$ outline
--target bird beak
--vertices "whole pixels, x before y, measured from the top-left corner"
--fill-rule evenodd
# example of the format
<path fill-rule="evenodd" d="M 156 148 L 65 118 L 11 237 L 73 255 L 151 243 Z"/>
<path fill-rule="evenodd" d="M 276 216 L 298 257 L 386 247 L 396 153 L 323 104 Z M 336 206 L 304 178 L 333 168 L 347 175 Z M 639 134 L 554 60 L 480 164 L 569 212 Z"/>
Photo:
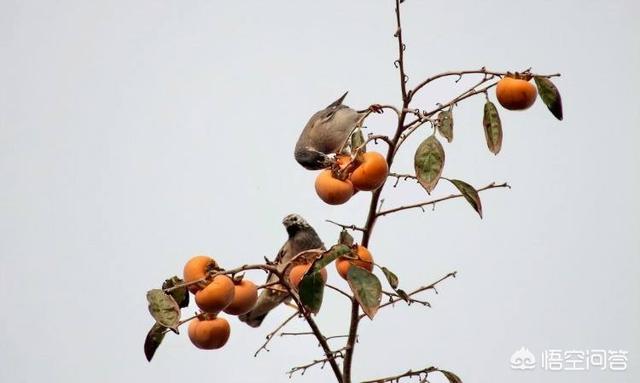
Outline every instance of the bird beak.
<path fill-rule="evenodd" d="M 327 109 L 341 105 L 346 96 L 347 96 L 348 92 L 347 90 L 342 96 L 332 103 L 325 109 Z"/>

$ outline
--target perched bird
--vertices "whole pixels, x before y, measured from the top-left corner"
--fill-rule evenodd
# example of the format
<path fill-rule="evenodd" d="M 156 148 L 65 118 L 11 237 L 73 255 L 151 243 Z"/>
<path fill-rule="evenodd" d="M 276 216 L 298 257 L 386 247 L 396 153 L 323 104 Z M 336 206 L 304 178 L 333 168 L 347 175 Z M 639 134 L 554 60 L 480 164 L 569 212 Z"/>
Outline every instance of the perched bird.
<path fill-rule="evenodd" d="M 288 238 L 278 253 L 274 262 L 281 271 L 285 269 L 286 265 L 299 253 L 307 250 L 318 249 L 324 250 L 324 244 L 315 231 L 300 215 L 294 214 L 290 214 L 285 217 L 282 222 L 286 229 L 288 234 Z M 270 311 L 289 298 L 288 294 L 276 285 L 271 288 L 267 287 L 262 290 L 253 309 L 247 313 L 238 318 L 252 327 L 258 327 Z M 271 272 L 267 278 L 266 284 L 275 282 L 279 279 Z"/>
<path fill-rule="evenodd" d="M 348 92 L 345 92 L 343 95 L 324 109 L 317 112 L 311 117 L 302 132 L 295 146 L 294 156 L 297 162 L 307 169 L 312 170 L 322 169 L 328 167 L 332 164 L 332 159 L 327 155 L 337 153 L 348 138 L 363 113 L 369 110 L 357 111 L 343 104 L 342 103 Z"/>

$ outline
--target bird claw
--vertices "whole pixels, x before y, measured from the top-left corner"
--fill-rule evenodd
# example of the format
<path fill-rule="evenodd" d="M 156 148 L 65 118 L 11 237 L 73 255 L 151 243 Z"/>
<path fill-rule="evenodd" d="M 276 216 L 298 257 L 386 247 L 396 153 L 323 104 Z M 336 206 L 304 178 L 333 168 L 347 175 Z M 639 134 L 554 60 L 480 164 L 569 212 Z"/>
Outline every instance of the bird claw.
<path fill-rule="evenodd" d="M 369 106 L 369 110 L 372 112 L 376 113 L 381 114 L 384 112 L 382 105 L 378 104 L 373 104 Z"/>

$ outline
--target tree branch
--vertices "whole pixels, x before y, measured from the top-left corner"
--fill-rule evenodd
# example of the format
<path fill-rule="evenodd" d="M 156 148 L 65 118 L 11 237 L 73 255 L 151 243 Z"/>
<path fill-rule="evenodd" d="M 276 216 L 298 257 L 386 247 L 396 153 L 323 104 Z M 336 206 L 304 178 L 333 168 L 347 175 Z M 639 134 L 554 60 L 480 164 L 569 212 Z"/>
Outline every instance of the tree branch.
<path fill-rule="evenodd" d="M 377 216 L 383 216 L 394 213 L 399 211 L 417 208 L 422 208 L 425 206 L 432 205 L 446 200 L 464 197 L 463 194 L 451 194 L 451 195 L 432 200 L 409 205 L 402 206 L 386 210 L 383 210 L 376 213 Z M 498 184 L 492 183 L 482 188 L 476 190 L 479 192 L 496 188 L 511 188 L 507 183 Z"/>
<path fill-rule="evenodd" d="M 339 349 L 341 350 L 332 351 L 331 356 L 322 359 L 314 360 L 307 364 L 291 368 L 287 373 L 290 379 L 295 372 L 301 372 L 303 376 L 307 369 L 316 365 L 321 365 L 322 369 L 326 363 L 330 363 L 337 358 L 344 358 L 344 352 L 343 354 L 344 349 Z"/>
<path fill-rule="evenodd" d="M 458 272 L 454 271 L 454 272 L 449 273 L 438 280 L 428 285 L 420 287 L 407 294 L 407 297 L 411 298 L 413 296 L 422 292 L 429 290 L 433 290 L 437 293 L 436 285 L 440 283 L 449 278 L 455 278 Z M 389 301 L 379 306 L 379 309 L 392 305 L 400 301 L 404 301 L 404 299 L 397 294 L 396 297 L 390 297 Z M 414 300 L 416 299 L 410 299 L 409 304 L 412 302 L 419 303 L 425 305 L 424 301 Z M 365 317 L 364 313 L 363 315 L 360 315 L 359 320 Z"/>
<path fill-rule="evenodd" d="M 270 333 L 266 335 L 266 340 L 262 346 L 254 353 L 254 357 L 258 357 L 257 356 L 262 350 L 269 351 L 266 346 L 267 346 L 269 342 L 273 339 L 277 332 L 279 331 L 294 318 L 298 316 L 298 312 L 296 312 L 289 317 L 283 322 L 274 330 Z"/>
<path fill-rule="evenodd" d="M 451 76 L 455 76 L 459 77 L 455 80 L 456 83 L 459 82 L 464 75 L 475 74 L 482 74 L 486 76 L 501 77 L 505 76 L 508 72 L 499 72 L 487 70 L 485 67 L 480 68 L 482 69 L 475 70 L 449 71 L 437 74 L 426 79 L 414 87 L 411 93 L 412 97 L 422 88 L 428 84 L 438 79 Z M 535 75 L 537 76 L 549 78 L 556 77 L 560 76 L 559 72 L 554 74 L 544 75 Z M 525 73 L 529 71 L 527 70 L 522 72 Z"/>

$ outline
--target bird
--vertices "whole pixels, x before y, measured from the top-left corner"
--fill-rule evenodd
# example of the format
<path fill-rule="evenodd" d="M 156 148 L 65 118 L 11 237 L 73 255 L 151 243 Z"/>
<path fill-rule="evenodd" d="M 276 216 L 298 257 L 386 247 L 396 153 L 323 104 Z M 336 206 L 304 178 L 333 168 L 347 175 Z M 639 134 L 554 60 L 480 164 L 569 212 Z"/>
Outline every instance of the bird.
<path fill-rule="evenodd" d="M 309 170 L 317 170 L 326 168 L 332 165 L 333 161 L 329 154 L 337 153 L 343 146 L 347 140 L 364 113 L 366 113 L 370 110 L 357 111 L 342 103 L 349 92 L 345 93 L 325 108 L 313 114 L 307 123 L 297 141 L 294 152 L 294 156 L 297 162 L 305 168 Z"/>
<path fill-rule="evenodd" d="M 288 263 L 298 254 L 304 251 L 316 249 L 325 250 L 324 244 L 314 229 L 304 218 L 297 214 L 290 214 L 283 218 L 282 222 L 288 234 L 288 238 L 279 251 L 274 261 L 275 266 L 281 271 L 285 270 Z M 278 285 L 262 289 L 257 301 L 252 310 L 238 318 L 252 327 L 259 327 L 268 313 L 273 309 L 290 298 L 288 293 L 279 288 L 278 290 Z M 266 284 L 275 282 L 279 279 L 275 274 L 269 273 Z"/>

